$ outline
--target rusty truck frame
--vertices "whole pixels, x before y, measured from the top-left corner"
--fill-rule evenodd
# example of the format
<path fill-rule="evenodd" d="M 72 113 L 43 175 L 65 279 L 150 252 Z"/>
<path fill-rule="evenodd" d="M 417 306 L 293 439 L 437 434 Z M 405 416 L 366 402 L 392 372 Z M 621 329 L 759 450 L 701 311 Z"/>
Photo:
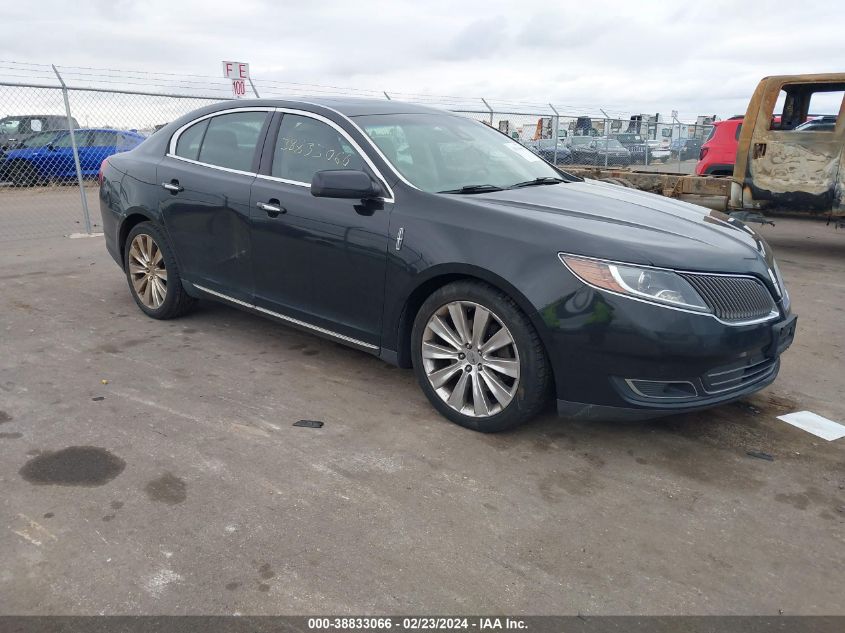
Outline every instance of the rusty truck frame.
<path fill-rule="evenodd" d="M 812 95 L 820 93 L 845 93 L 845 73 L 772 76 L 763 78 L 752 95 L 741 129 L 733 175 L 728 177 L 657 173 L 631 170 L 578 167 L 564 167 L 568 171 L 585 177 L 611 181 L 727 211 L 781 209 L 812 213 L 828 213 L 833 216 L 845 217 L 845 166 L 845 97 L 840 100 L 833 130 L 810 130 L 794 129 L 811 118 L 810 106 Z"/>

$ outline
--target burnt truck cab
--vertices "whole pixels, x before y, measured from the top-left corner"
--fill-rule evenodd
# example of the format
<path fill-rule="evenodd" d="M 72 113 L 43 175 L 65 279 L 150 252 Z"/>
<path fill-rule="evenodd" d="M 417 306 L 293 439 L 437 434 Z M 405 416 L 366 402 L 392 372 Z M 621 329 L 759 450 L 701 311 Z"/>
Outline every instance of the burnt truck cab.
<path fill-rule="evenodd" d="M 735 209 L 786 208 L 814 212 L 828 212 L 838 216 L 845 216 L 845 170 L 842 165 L 845 146 L 845 73 L 765 77 L 760 81 L 750 101 L 738 142 L 738 149 L 731 186 L 729 207 Z M 835 125 L 799 128 L 803 124 L 820 116 L 835 117 Z"/>

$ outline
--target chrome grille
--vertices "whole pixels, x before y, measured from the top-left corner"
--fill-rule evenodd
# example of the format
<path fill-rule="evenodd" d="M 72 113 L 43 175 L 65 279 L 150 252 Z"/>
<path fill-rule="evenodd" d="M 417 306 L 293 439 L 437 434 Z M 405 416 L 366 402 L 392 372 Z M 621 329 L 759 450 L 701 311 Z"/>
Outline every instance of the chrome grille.
<path fill-rule="evenodd" d="M 738 322 L 764 318 L 777 309 L 769 291 L 760 281 L 749 277 L 725 275 L 683 274 L 684 278 L 694 287 L 714 314 L 720 319 L 731 322 Z"/>
<path fill-rule="evenodd" d="M 702 379 L 705 390 L 709 393 L 717 393 L 741 387 L 764 379 L 770 375 L 775 367 L 776 359 L 768 358 L 760 356 L 737 364 L 716 368 L 706 373 Z"/>

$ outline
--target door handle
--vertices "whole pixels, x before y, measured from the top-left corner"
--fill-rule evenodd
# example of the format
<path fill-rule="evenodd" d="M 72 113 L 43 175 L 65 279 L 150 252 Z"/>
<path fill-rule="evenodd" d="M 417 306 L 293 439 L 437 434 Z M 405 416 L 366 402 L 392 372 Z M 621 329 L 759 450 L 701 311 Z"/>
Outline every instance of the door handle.
<path fill-rule="evenodd" d="M 257 207 L 262 210 L 266 212 L 269 217 L 274 218 L 281 214 L 288 212 L 282 206 L 281 208 L 279 201 L 275 199 L 271 199 L 269 203 L 261 202 L 257 202 Z"/>
<path fill-rule="evenodd" d="M 161 183 L 161 186 L 172 193 L 177 193 L 183 191 L 184 189 L 181 185 L 180 187 L 178 180 L 173 180 L 170 182 L 165 182 Z"/>

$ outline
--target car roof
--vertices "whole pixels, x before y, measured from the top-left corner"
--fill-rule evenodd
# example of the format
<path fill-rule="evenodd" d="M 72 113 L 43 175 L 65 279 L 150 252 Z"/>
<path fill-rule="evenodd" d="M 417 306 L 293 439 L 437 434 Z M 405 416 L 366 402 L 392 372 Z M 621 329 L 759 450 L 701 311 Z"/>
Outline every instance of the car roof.
<path fill-rule="evenodd" d="M 225 102 L 228 107 L 248 107 L 252 106 L 275 107 L 320 106 L 340 113 L 348 117 L 371 115 L 420 113 L 421 114 L 454 114 L 446 110 L 393 100 L 343 97 L 304 96 L 290 99 L 242 99 L 235 102 L 229 101 Z"/>

